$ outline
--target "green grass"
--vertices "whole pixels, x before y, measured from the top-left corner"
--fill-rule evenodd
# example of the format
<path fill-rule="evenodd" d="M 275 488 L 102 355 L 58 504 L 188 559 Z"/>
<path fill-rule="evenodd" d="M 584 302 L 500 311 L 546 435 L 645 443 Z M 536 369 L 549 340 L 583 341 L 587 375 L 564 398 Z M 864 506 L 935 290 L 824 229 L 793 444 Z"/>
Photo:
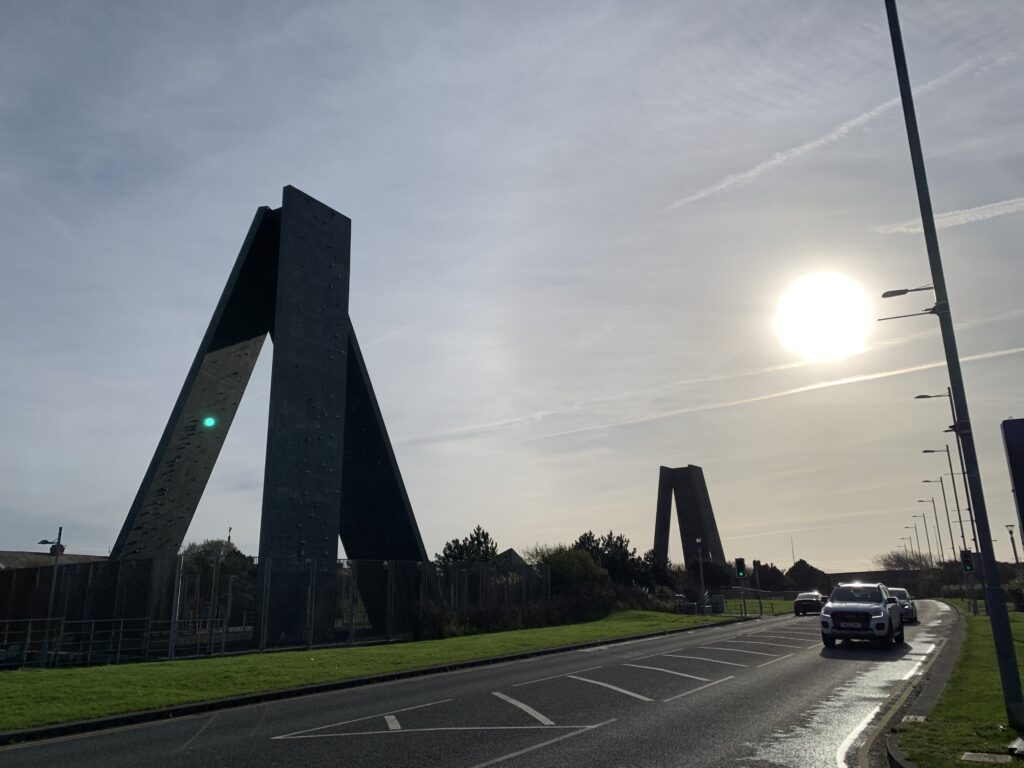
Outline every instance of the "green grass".
<path fill-rule="evenodd" d="M 715 623 L 731 617 L 694 616 L 646 611 L 621 611 L 599 621 L 551 627 L 484 634 L 438 640 L 352 648 L 337 648 L 216 658 L 46 670 L 17 670 L 0 673 L 3 705 L 0 709 L 0 731 L 27 728 L 317 683 L 328 682 L 583 643 Z"/>
<path fill-rule="evenodd" d="M 998 728 L 1007 723 L 989 619 L 984 614 L 976 617 L 969 615 L 963 616 L 966 623 L 966 638 L 957 664 L 938 703 L 925 722 L 906 726 L 901 737 L 901 746 L 921 768 L 934 768 L 965 765 L 959 758 L 965 751 L 1003 753 L 1014 735 Z M 1024 615 L 1011 612 L 1010 616 L 1018 662 L 1024 661 Z"/>

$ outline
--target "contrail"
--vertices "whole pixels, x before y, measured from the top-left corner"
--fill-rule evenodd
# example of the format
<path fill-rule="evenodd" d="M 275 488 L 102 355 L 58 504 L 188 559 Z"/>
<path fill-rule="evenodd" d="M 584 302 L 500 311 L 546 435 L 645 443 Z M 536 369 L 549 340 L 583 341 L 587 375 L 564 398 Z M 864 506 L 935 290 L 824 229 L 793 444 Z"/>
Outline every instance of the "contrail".
<path fill-rule="evenodd" d="M 769 158 L 742 172 L 730 175 L 715 184 L 700 190 L 673 203 L 667 209 L 671 210 L 719 194 L 734 187 L 747 184 L 766 172 L 789 163 L 807 154 L 827 147 L 841 140 L 854 130 L 871 122 L 900 104 L 900 98 L 896 97 L 878 105 L 858 116 L 839 125 L 827 134 L 795 147 L 774 154 Z M 938 88 L 976 66 L 979 61 L 979 57 L 965 62 L 952 70 L 914 89 L 914 94 L 922 94 Z"/>
<path fill-rule="evenodd" d="M 936 215 L 935 220 L 936 229 L 940 229 L 959 226 L 1002 216 L 1024 212 L 1024 197 L 1011 199 L 967 209 L 956 210 Z M 923 230 L 920 218 L 914 218 L 900 223 L 875 226 L 872 231 L 881 234 L 921 233 Z"/>
<path fill-rule="evenodd" d="M 945 360 L 920 365 L 880 372 L 835 379 L 747 398 L 700 405 L 672 410 L 633 419 L 578 428 L 524 439 L 518 442 L 531 442 L 651 422 L 667 418 L 691 413 L 711 411 L 767 401 L 832 387 L 881 379 L 933 369 L 946 367 Z M 1024 346 L 961 357 L 961 363 L 1002 357 L 1024 353 Z"/>

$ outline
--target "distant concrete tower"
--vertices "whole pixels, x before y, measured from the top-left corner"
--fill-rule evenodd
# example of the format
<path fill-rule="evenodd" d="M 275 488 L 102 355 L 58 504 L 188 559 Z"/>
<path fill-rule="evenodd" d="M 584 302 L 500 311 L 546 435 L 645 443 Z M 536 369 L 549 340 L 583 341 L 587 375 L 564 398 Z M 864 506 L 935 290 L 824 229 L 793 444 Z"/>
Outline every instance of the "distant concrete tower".
<path fill-rule="evenodd" d="M 654 542 L 654 554 L 667 562 L 670 529 L 672 497 L 674 493 L 682 544 L 684 564 L 694 564 L 699 560 L 697 539 L 700 538 L 705 560 L 725 563 L 725 558 L 702 469 L 698 466 L 690 465 L 680 468 L 671 468 L 662 466 L 660 470 Z"/>

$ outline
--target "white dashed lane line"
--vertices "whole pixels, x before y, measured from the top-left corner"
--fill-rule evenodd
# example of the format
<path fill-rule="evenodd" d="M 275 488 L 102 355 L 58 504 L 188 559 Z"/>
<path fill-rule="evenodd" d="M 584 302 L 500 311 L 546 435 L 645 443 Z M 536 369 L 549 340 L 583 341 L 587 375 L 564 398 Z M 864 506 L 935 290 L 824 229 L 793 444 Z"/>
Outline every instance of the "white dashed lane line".
<path fill-rule="evenodd" d="M 744 640 L 729 640 L 721 642 L 727 642 L 754 645 L 783 648 L 800 649 L 806 647 L 801 645 L 784 644 L 758 641 Z"/>
<path fill-rule="evenodd" d="M 445 699 L 395 710 L 389 712 L 381 713 L 360 717 L 303 730 L 297 731 L 271 738 L 276 740 L 302 737 L 303 735 L 330 728 L 382 717 L 450 702 L 455 699 Z"/>
<path fill-rule="evenodd" d="M 398 721 L 396 716 L 390 714 L 383 717 L 387 725 L 389 730 L 401 730 L 401 726 Z"/>
<path fill-rule="evenodd" d="M 527 681 L 514 684 L 510 687 L 518 687 L 553 680 L 571 675 L 603 668 L 599 665 L 598 665 L 566 673 L 549 676 Z"/>
<path fill-rule="evenodd" d="M 663 700 L 665 703 L 673 701 L 680 698 L 688 696 L 721 683 L 734 679 L 734 676 L 730 676 L 709 683 L 705 685 L 684 692 L 670 697 Z"/>

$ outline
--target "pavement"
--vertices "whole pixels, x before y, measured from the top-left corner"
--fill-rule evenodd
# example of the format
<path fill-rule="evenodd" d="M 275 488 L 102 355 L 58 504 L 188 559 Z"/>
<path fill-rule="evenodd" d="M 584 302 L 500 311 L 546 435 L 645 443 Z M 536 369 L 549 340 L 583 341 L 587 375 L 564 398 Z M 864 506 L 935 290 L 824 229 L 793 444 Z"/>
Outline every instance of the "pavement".
<path fill-rule="evenodd" d="M 907 626 L 907 644 L 884 652 L 863 643 L 841 643 L 832 650 L 821 646 L 817 616 L 772 618 L 673 636 L 646 639 L 273 702 L 105 731 L 0 748 L 0 766 L 183 766 L 387 766 L 481 768 L 492 765 L 553 767 L 686 766 L 855 766 L 888 707 L 922 672 L 955 627 L 956 613 L 943 603 L 919 601 L 920 623 Z"/>

